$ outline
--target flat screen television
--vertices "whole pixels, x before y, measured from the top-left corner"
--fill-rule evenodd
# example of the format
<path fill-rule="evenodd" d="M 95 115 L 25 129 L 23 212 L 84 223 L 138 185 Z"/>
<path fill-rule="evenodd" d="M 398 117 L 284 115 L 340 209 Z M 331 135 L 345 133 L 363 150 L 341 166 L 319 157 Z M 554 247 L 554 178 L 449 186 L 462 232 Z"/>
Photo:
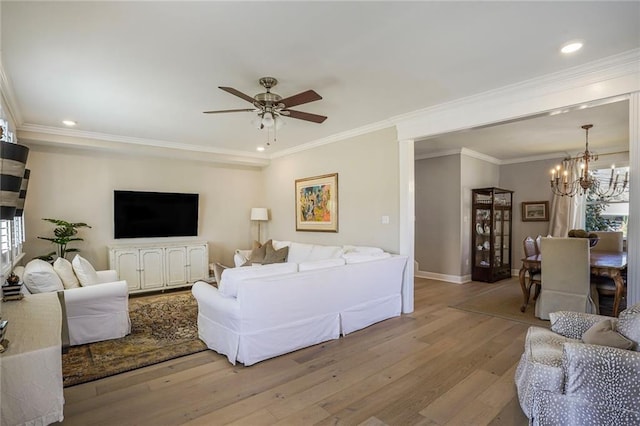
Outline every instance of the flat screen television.
<path fill-rule="evenodd" d="M 128 191 L 114 190 L 114 239 L 131 238 L 174 237 L 197 236 L 198 224 L 198 214 L 199 194 Z"/>

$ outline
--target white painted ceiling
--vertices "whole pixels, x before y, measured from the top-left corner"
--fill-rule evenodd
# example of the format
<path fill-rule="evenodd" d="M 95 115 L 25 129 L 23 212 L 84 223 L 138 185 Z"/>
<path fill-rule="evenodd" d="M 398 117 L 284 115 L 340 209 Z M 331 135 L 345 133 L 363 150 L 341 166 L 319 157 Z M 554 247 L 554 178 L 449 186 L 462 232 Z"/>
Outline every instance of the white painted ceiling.
<path fill-rule="evenodd" d="M 2 1 L 2 64 L 10 85 L 21 128 L 38 128 L 44 132 L 58 133 L 65 118 L 79 122 L 72 132 L 104 134 L 106 139 L 254 155 L 256 147 L 266 142 L 266 133 L 251 126 L 253 112 L 207 115 L 201 111 L 252 107 L 249 103 L 216 88 L 227 85 L 251 96 L 262 91 L 257 79 L 271 75 L 280 81 L 273 91 L 285 97 L 313 88 L 323 99 L 293 109 L 329 116 L 322 125 L 289 118 L 266 156 L 434 105 L 574 67 L 640 47 L 640 2 L 595 2 L 204 2 L 24 2 Z M 628 136 L 628 117 L 618 103 L 600 107 L 601 116 L 586 116 L 596 108 L 452 135 L 417 144 L 418 154 L 459 145 L 504 160 L 583 147 L 585 135 L 579 127 L 585 120 L 594 123 L 593 141 L 598 140 L 598 132 L 615 146 Z M 566 57 L 558 52 L 563 42 L 579 39 L 586 44 L 582 50 Z M 480 131 L 471 143 L 459 138 Z M 567 146 L 567 134 L 575 145 Z"/>

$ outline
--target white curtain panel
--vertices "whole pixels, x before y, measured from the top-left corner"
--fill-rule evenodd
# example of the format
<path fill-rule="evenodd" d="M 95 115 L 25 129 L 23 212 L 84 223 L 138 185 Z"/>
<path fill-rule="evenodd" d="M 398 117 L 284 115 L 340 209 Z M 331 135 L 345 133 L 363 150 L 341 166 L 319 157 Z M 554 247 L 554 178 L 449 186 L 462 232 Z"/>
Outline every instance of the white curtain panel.
<path fill-rule="evenodd" d="M 584 229 L 585 223 L 586 195 L 576 195 L 572 197 L 557 195 L 554 194 L 552 199 L 550 213 L 550 225 L 548 234 L 554 237 L 567 237 L 570 229 Z M 571 181 L 578 179 L 580 170 L 578 161 L 574 160 L 563 160 L 563 168 L 570 171 L 568 178 Z"/>

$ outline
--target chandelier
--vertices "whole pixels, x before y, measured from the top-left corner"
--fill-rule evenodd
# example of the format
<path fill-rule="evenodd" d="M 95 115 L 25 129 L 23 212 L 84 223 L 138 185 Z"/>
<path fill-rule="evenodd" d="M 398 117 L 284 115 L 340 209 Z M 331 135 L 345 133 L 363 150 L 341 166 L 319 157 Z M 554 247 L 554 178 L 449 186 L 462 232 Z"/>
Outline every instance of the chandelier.
<path fill-rule="evenodd" d="M 580 127 L 586 131 L 586 147 L 584 152 L 575 157 L 570 157 L 563 160 L 563 167 L 559 165 L 555 168 L 551 170 L 551 178 L 550 182 L 552 191 L 555 195 L 572 197 L 576 195 L 585 195 L 588 191 L 596 197 L 602 200 L 613 198 L 622 194 L 626 189 L 628 185 L 628 170 L 625 174 L 624 179 L 621 183 L 619 173 L 615 173 L 615 166 L 612 166 L 611 173 L 608 182 L 599 180 L 595 173 L 589 170 L 589 161 L 594 162 L 598 160 L 598 155 L 589 151 L 588 138 L 588 131 L 594 126 L 591 124 L 587 124 Z M 577 178 L 572 180 L 569 169 L 573 160 L 578 161 L 580 165 L 580 172 Z"/>

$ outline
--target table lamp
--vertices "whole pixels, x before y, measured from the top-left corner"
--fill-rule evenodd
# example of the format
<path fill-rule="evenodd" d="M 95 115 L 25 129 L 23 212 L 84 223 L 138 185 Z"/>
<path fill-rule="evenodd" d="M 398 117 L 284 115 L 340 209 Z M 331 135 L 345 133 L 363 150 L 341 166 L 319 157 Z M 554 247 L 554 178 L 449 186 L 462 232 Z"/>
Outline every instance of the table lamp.
<path fill-rule="evenodd" d="M 261 244 L 260 233 L 261 221 L 268 221 L 268 212 L 267 208 L 252 208 L 251 211 L 251 221 L 257 221 L 258 223 L 258 242 L 260 242 Z"/>

